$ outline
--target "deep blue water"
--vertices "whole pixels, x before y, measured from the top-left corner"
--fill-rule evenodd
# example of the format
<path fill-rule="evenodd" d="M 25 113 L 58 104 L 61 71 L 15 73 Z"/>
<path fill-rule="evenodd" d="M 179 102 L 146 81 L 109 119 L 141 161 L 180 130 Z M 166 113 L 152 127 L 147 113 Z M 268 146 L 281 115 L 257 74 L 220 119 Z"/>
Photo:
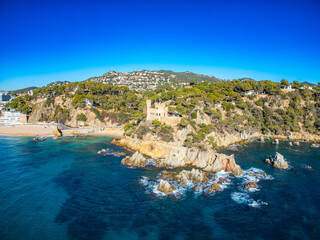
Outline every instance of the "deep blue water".
<path fill-rule="evenodd" d="M 245 170 L 255 166 L 273 177 L 273 179 L 259 182 L 260 192 L 241 193 L 238 182 L 242 179 L 236 179 L 224 191 L 213 195 L 195 194 L 191 191 L 186 192 L 180 199 L 169 197 L 161 198 L 146 191 L 146 187 L 141 184 L 141 179 L 144 175 L 150 179 L 155 179 L 160 170 L 152 166 L 142 169 L 131 169 L 120 165 L 120 157 L 96 155 L 97 151 L 103 148 L 123 149 L 110 144 L 111 139 L 104 137 L 85 137 L 77 138 L 65 137 L 58 141 L 51 139 L 39 143 L 31 142 L 29 137 L 4 137 L 0 138 L 0 239 L 50 240 L 57 239 L 161 239 L 165 240 L 176 239 L 301 239 L 320 239 L 320 149 L 311 148 L 309 144 L 304 143 L 299 146 L 291 147 L 285 142 L 280 142 L 280 145 L 253 143 L 235 153 L 236 162 Z M 264 163 L 263 159 L 277 151 L 284 155 L 292 167 L 288 170 L 275 169 Z M 249 204 L 247 198 L 264 204 L 255 207 Z M 245 194 L 245 198 L 235 198 L 235 193 Z M 312 170 L 305 169 L 305 165 L 312 165 Z"/>

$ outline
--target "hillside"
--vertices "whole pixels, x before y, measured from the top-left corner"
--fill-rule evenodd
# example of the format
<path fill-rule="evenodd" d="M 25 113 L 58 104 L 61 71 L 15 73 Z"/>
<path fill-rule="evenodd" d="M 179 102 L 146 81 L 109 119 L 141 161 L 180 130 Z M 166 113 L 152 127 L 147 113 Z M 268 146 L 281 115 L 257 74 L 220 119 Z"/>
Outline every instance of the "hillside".
<path fill-rule="evenodd" d="M 131 89 L 138 90 L 154 90 L 160 86 L 169 86 L 173 84 L 183 83 L 198 82 L 204 81 L 217 82 L 222 80 L 217 78 L 205 75 L 197 74 L 190 72 L 176 72 L 163 70 L 159 71 L 155 71 L 141 70 L 143 71 L 125 72 L 119 72 L 111 71 L 99 77 L 94 77 L 87 80 L 88 81 L 93 81 L 113 85 L 127 86 Z"/>
<path fill-rule="evenodd" d="M 115 86 L 94 81 L 78 82 L 35 89 L 32 96 L 26 95 L 16 98 L 6 106 L 29 114 L 31 122 L 52 121 L 61 123 L 70 126 L 79 126 L 78 115 L 83 114 L 84 124 L 93 127 L 103 127 L 113 125 L 124 126 L 125 135 L 143 139 L 147 138 L 169 142 L 173 141 L 188 147 L 208 148 L 227 145 L 240 140 L 262 135 L 269 135 L 288 136 L 294 134 L 320 134 L 320 95 L 319 86 L 314 86 L 312 90 L 301 88 L 301 83 L 293 83 L 294 88 L 289 91 L 281 89 L 281 84 L 266 80 L 257 82 L 249 79 L 245 80 L 238 80 L 218 82 L 201 82 L 195 83 L 191 86 L 178 86 L 158 88 L 154 91 L 132 90 L 127 86 Z M 147 121 L 146 100 L 151 100 L 151 107 L 162 102 L 168 110 L 169 119 L 165 120 L 158 118 L 154 121 Z"/>

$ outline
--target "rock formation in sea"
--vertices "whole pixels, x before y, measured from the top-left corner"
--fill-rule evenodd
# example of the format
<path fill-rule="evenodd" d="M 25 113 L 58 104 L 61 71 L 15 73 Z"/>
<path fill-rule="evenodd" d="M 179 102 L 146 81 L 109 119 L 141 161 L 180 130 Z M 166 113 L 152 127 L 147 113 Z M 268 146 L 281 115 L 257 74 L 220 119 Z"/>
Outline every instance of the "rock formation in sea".
<path fill-rule="evenodd" d="M 56 126 L 53 132 L 53 135 L 59 139 L 62 135 L 62 133 L 58 126 Z"/>
<path fill-rule="evenodd" d="M 173 193 L 174 190 L 176 190 L 176 187 L 172 186 L 168 181 L 161 179 L 157 189 L 162 192 L 168 195 Z"/>
<path fill-rule="evenodd" d="M 254 188 L 258 188 L 257 184 L 255 182 L 251 182 L 245 185 L 245 189 Z"/>
<path fill-rule="evenodd" d="M 208 190 L 208 192 L 214 192 L 222 190 L 221 189 L 221 187 L 219 183 L 216 183 L 212 185 Z"/>
<path fill-rule="evenodd" d="M 147 165 L 147 160 L 142 154 L 137 151 L 130 157 L 130 156 L 125 157 L 121 162 L 121 164 L 129 166 L 138 167 L 145 167 L 146 163 Z"/>
<path fill-rule="evenodd" d="M 176 145 L 169 143 L 158 141 L 151 141 L 141 140 L 129 138 L 124 138 L 119 140 L 113 140 L 112 143 L 122 146 L 124 146 L 131 150 L 140 152 L 140 153 L 149 157 L 155 160 L 158 167 L 172 167 L 176 168 L 179 167 L 192 166 L 203 170 L 209 172 L 215 173 L 223 170 L 227 172 L 232 172 L 236 175 L 241 175 L 243 171 L 240 166 L 235 163 L 234 155 L 227 156 L 227 155 L 218 153 L 211 149 L 205 151 L 198 148 L 189 148 L 182 146 Z M 123 162 L 127 165 L 129 158 Z"/>
<path fill-rule="evenodd" d="M 271 163 L 273 167 L 278 168 L 286 169 L 290 166 L 288 166 L 288 162 L 284 160 L 283 154 L 282 156 L 280 153 L 276 152 L 276 155 L 273 157 L 269 158 L 264 161 L 267 163 Z"/>

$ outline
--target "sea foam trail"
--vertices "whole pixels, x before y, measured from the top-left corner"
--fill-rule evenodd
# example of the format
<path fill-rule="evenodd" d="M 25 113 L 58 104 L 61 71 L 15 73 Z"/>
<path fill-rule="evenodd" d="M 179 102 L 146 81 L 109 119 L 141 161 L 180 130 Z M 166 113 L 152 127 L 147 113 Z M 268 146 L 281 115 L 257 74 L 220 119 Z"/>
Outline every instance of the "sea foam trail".
<path fill-rule="evenodd" d="M 238 178 L 242 180 L 240 183 L 238 189 L 242 192 L 235 192 L 231 194 L 231 199 L 240 204 L 245 204 L 252 207 L 259 207 L 262 205 L 267 205 L 269 204 L 258 199 L 257 201 L 250 197 L 249 193 L 260 191 L 260 188 L 250 188 L 246 189 L 245 186 L 248 184 L 253 182 L 257 184 L 258 183 L 262 180 L 271 180 L 275 179 L 270 175 L 267 175 L 263 170 L 256 168 L 252 167 L 246 170 L 245 170 L 241 176 L 237 177 Z"/>
<path fill-rule="evenodd" d="M 255 201 L 254 199 L 250 197 L 248 193 L 240 192 L 235 192 L 231 194 L 231 199 L 240 204 L 245 204 L 252 207 L 261 207 L 261 205 L 267 205 L 269 204 L 260 200 Z"/>

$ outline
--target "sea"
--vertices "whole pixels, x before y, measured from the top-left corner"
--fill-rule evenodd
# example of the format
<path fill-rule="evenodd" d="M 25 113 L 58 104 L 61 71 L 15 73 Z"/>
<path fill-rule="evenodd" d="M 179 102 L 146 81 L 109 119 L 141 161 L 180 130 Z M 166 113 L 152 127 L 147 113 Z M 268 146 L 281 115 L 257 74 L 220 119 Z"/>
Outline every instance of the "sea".
<path fill-rule="evenodd" d="M 302 143 L 298 146 L 289 147 L 289 143 L 281 140 L 279 145 L 273 145 L 269 140 L 265 143 L 254 142 L 242 147 L 237 151 L 219 150 L 227 154 L 234 154 L 236 161 L 245 172 L 264 172 L 268 177 L 257 180 L 258 190 L 250 191 L 243 188 L 246 178 L 229 176 L 232 181 L 224 187 L 222 191 L 211 194 L 199 191 L 195 192 L 191 187 L 180 189 L 179 195 L 169 196 L 157 193 L 155 189 L 161 170 L 150 163 L 144 168 L 131 168 L 121 165 L 122 156 L 117 156 L 111 152 L 123 152 L 133 154 L 123 148 L 111 144 L 111 138 L 94 136 L 66 137 L 57 140 L 50 137 L 44 142 L 33 142 L 30 137 L 0 136 L 0 240 L 68 240 L 79 239 L 108 240 L 115 239 L 120 240 L 143 239 L 147 240 L 238 239 L 252 239 L 256 240 L 271 239 L 320 239 L 320 149 L 311 147 L 310 143 Z M 289 163 L 290 168 L 286 170 L 277 169 L 264 162 L 265 158 L 277 153 L 282 154 Z M 100 149 L 109 149 L 107 154 L 96 154 Z M 169 171 L 178 171 L 176 168 Z"/>

